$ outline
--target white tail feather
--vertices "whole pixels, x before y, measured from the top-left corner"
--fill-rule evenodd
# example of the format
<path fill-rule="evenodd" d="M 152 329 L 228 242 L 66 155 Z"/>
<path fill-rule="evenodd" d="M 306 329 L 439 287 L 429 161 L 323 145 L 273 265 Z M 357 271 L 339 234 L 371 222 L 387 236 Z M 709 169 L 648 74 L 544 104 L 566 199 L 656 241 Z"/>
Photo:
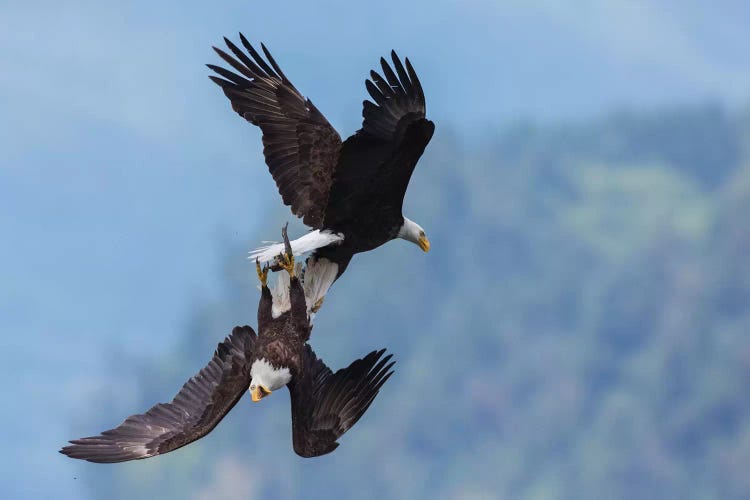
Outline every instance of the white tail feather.
<path fill-rule="evenodd" d="M 328 230 L 317 230 L 309 232 L 305 235 L 290 242 L 293 254 L 297 256 L 334 243 L 340 244 L 344 240 L 344 236 L 340 233 L 334 233 Z M 249 259 L 254 260 L 258 259 L 262 263 L 270 262 L 285 250 L 283 243 L 276 243 L 269 245 L 260 247 L 250 252 Z"/>

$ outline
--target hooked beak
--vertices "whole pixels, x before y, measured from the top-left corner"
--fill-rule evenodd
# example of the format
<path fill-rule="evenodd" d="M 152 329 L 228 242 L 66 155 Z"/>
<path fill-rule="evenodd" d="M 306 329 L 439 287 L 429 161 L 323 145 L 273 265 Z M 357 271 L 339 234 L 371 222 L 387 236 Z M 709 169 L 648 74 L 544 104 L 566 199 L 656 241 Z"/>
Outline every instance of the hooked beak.
<path fill-rule="evenodd" d="M 250 391 L 253 402 L 258 402 L 265 397 L 271 394 L 273 391 L 267 390 L 264 386 L 258 385 L 255 389 Z"/>
<path fill-rule="evenodd" d="M 425 252 L 429 252 L 430 248 L 430 242 L 425 235 L 419 237 L 418 244 L 421 249 Z"/>

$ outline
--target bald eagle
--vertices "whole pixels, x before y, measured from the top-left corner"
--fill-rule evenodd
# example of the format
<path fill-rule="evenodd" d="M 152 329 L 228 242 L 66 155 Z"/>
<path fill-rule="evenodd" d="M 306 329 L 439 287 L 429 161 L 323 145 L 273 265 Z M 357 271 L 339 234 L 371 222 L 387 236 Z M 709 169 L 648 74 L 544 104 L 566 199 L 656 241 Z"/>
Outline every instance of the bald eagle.
<path fill-rule="evenodd" d="M 426 118 L 425 98 L 421 84 L 408 58 L 402 63 L 395 52 L 391 52 L 393 69 L 383 57 L 380 62 L 384 77 L 372 70 L 365 86 L 373 101 L 364 100 L 362 128 L 344 141 L 314 104 L 300 93 L 282 71 L 265 46 L 261 44 L 265 60 L 241 33 L 240 40 L 246 53 L 225 37 L 225 43 L 234 56 L 218 48 L 213 48 L 235 71 L 209 64 L 209 68 L 220 76 L 209 76 L 221 88 L 238 114 L 261 129 L 265 160 L 280 192 L 283 202 L 313 230 L 292 242 L 293 254 L 298 255 L 315 250 L 314 257 L 325 259 L 336 266 L 337 278 L 343 273 L 354 254 L 371 250 L 395 238 L 401 238 L 415 243 L 426 253 L 431 246 L 423 228 L 402 214 L 403 199 L 413 171 L 434 132 L 434 123 Z M 273 260 L 284 248 L 281 243 L 251 251 L 251 257 L 266 262 Z"/>
<path fill-rule="evenodd" d="M 383 356 L 385 350 L 374 351 L 334 373 L 316 355 L 308 344 L 311 329 L 310 316 L 314 308 L 306 298 L 306 290 L 296 272 L 293 256 L 290 249 L 279 260 L 289 276 L 288 281 L 279 280 L 279 284 L 288 287 L 288 299 L 274 305 L 274 299 L 285 296 L 267 286 L 268 266 L 258 270 L 262 291 L 258 312 L 258 336 L 250 326 L 235 327 L 232 332 L 217 348 L 210 362 L 184 385 L 171 403 L 157 404 L 145 413 L 131 416 L 118 426 L 99 435 L 70 441 L 60 452 L 70 457 L 100 463 L 112 463 L 146 458 L 166 453 L 186 445 L 208 434 L 237 403 L 246 391 L 250 391 L 252 401 L 257 402 L 284 386 L 288 388 L 291 401 L 293 451 L 306 458 L 328 454 L 338 447 L 337 440 L 360 419 L 393 372 L 391 355 Z M 315 270 L 310 268 L 305 272 L 307 280 L 311 280 Z"/>

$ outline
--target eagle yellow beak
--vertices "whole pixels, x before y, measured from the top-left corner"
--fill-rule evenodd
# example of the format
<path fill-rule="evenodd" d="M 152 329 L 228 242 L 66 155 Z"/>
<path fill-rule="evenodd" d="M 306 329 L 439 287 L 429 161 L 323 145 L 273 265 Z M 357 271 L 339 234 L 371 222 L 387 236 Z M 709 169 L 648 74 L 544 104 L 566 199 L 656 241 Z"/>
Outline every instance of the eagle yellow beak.
<path fill-rule="evenodd" d="M 423 235 L 419 237 L 418 244 L 421 249 L 425 252 L 429 252 L 430 248 L 430 242 L 426 236 L 424 235 Z"/>
<path fill-rule="evenodd" d="M 258 402 L 265 397 L 271 394 L 273 392 L 260 385 L 258 385 L 255 389 L 250 391 L 253 402 Z"/>

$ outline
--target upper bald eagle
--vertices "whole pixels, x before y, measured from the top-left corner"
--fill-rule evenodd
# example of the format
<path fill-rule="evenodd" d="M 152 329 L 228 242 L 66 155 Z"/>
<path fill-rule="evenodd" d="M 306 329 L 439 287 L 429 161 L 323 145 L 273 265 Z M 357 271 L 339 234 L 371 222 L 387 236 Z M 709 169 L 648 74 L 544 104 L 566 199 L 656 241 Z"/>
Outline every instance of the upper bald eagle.
<path fill-rule="evenodd" d="M 268 267 L 258 272 L 263 287 L 258 312 L 258 336 L 250 326 L 236 327 L 218 347 L 211 361 L 184 385 L 171 403 L 157 404 L 145 413 L 128 417 L 122 424 L 97 436 L 74 440 L 59 451 L 71 457 L 100 463 L 120 462 L 151 457 L 169 452 L 186 445 L 208 434 L 249 390 L 253 401 L 257 401 L 286 385 L 290 393 L 293 449 L 302 457 L 313 457 L 332 452 L 338 445 L 337 440 L 355 424 L 368 408 L 392 373 L 391 355 L 383 357 L 384 350 L 374 351 L 334 373 L 315 354 L 307 343 L 311 329 L 310 316 L 315 306 L 305 299 L 309 286 L 302 283 L 295 273 L 294 258 L 289 251 L 281 261 L 290 276 L 288 281 L 280 280 L 278 286 L 288 287 L 288 294 L 272 293 L 266 282 Z M 313 279 L 312 275 L 326 268 L 306 269 L 305 281 Z M 274 305 L 273 296 L 287 298 Z M 313 290 L 313 303 L 318 298 Z"/>
<path fill-rule="evenodd" d="M 402 204 L 411 175 L 434 131 L 434 123 L 425 118 L 426 110 L 423 89 L 409 59 L 403 65 L 395 53 L 391 53 L 394 71 L 385 59 L 380 60 L 384 77 L 372 70 L 365 86 L 374 102 L 364 100 L 362 128 L 344 141 L 317 108 L 299 92 L 284 74 L 265 46 L 261 45 L 265 60 L 240 33 L 240 40 L 247 54 L 225 37 L 226 45 L 235 57 L 217 48 L 213 48 L 236 72 L 213 65 L 207 66 L 223 78 L 209 77 L 223 89 L 235 112 L 262 130 L 265 159 L 285 204 L 314 231 L 292 242 L 295 256 L 315 249 L 317 257 L 326 258 L 337 266 L 337 277 L 343 273 L 354 254 L 371 250 L 392 239 L 402 238 L 415 243 L 426 252 L 431 245 L 421 226 L 402 215 Z M 281 244 L 258 249 L 250 255 L 264 262 L 274 259 L 282 250 Z"/>

